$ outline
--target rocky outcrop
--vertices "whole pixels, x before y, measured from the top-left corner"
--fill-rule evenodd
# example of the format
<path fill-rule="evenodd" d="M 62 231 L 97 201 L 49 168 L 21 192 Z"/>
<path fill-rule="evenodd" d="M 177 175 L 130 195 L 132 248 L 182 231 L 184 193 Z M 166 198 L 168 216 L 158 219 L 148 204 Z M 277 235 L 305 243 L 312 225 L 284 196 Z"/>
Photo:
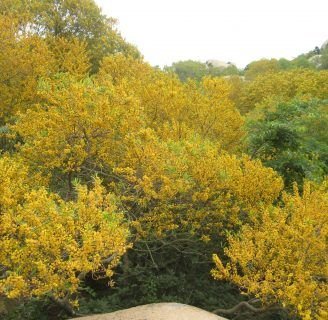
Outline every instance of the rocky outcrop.
<path fill-rule="evenodd" d="M 229 62 L 227 63 L 223 61 L 212 59 L 213 60 L 208 60 L 207 59 L 206 64 L 208 67 L 212 67 L 222 69 L 228 68 L 228 67 L 233 65 L 233 64 Z"/>
<path fill-rule="evenodd" d="M 317 68 L 319 68 L 321 65 L 321 57 L 323 57 L 319 54 L 317 55 L 315 55 L 308 59 L 310 63 L 311 63 Z"/>
<path fill-rule="evenodd" d="M 142 320 L 227 320 L 214 314 L 195 307 L 183 304 L 175 303 L 157 303 L 155 304 L 150 304 L 136 307 L 115 312 L 106 314 L 89 316 L 80 318 L 76 318 L 73 320 Z"/>

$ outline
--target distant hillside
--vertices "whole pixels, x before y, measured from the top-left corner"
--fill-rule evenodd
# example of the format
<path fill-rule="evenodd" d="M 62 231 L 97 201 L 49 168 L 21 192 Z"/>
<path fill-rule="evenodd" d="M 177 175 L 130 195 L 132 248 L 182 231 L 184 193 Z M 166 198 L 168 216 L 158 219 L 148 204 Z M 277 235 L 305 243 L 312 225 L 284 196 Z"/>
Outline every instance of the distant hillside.
<path fill-rule="evenodd" d="M 175 62 L 170 66 L 167 66 L 163 69 L 176 73 L 179 77 L 181 81 L 185 81 L 188 79 L 194 79 L 199 82 L 204 76 L 228 76 L 237 75 L 244 76 L 248 79 L 252 79 L 258 75 L 263 73 L 302 68 L 323 70 L 328 69 L 328 39 L 321 46 L 317 46 L 312 50 L 306 53 L 302 53 L 295 58 L 290 60 L 284 58 L 276 59 L 263 59 L 251 62 L 243 69 L 238 69 L 232 62 L 226 62 L 216 59 L 211 59 L 204 62 L 191 60 L 187 60 Z"/>

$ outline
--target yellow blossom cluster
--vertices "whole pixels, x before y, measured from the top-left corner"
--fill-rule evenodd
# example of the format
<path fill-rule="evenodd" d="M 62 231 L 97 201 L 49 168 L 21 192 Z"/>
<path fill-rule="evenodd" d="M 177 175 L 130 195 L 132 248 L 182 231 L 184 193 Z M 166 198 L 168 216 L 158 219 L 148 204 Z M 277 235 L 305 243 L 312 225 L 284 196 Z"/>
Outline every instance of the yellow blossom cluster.
<path fill-rule="evenodd" d="M 235 102 L 240 112 L 244 114 L 254 109 L 258 105 L 270 103 L 271 100 L 277 101 L 277 100 L 285 102 L 295 98 L 306 100 L 311 98 L 326 99 L 328 95 L 328 71 L 326 70 L 319 71 L 304 69 L 296 69 L 294 70 L 281 72 L 267 73 L 260 75 L 251 81 L 245 81 L 243 85 L 240 85 L 237 81 L 234 85 L 239 85 L 240 91 Z"/>
<path fill-rule="evenodd" d="M 314 186 L 309 182 L 305 182 L 302 196 L 295 185 L 294 194 L 283 194 L 283 206 L 263 210 L 262 214 L 252 223 L 244 225 L 240 233 L 229 238 L 229 246 L 225 252 L 229 261 L 225 266 L 217 255 L 213 255 L 216 268 L 212 270 L 213 278 L 229 280 L 261 299 L 264 304 L 269 305 L 277 304 L 290 309 L 306 320 L 315 319 L 326 319 L 328 315 L 327 310 L 327 299 L 328 291 L 327 280 L 328 276 L 327 249 L 328 219 L 327 221 L 328 203 L 327 181 L 320 186 Z"/>
<path fill-rule="evenodd" d="M 10 298 L 50 295 L 57 299 L 69 297 L 77 291 L 86 274 L 90 272 L 96 277 L 109 277 L 113 275 L 112 269 L 129 246 L 127 242 L 128 232 L 123 216 L 117 209 L 115 195 L 106 193 L 99 179 L 94 180 L 94 187 L 90 190 L 85 186 L 77 185 L 77 200 L 64 202 L 55 194 L 51 194 L 43 187 L 33 186 L 27 167 L 15 160 L 3 156 L 0 160 L 0 179 L 1 183 L 0 208 L 0 253 L 1 269 L 0 292 Z"/>
<path fill-rule="evenodd" d="M 121 160 L 121 164 L 113 170 L 120 179 L 114 184 L 116 193 L 121 195 L 121 200 L 137 219 L 134 223 L 140 228 L 144 228 L 159 235 L 168 230 L 187 228 L 194 232 L 199 231 L 206 234 L 215 233 L 224 228 L 233 227 L 240 224 L 245 220 L 252 219 L 252 213 L 256 212 L 259 207 L 269 205 L 277 198 L 283 187 L 282 180 L 272 169 L 263 167 L 259 161 L 252 161 L 246 156 L 238 158 L 223 151 L 216 144 L 209 142 L 202 144 L 198 138 L 193 141 L 174 141 L 164 142 L 158 138 L 153 130 L 147 129 L 134 136 L 130 136 L 127 142 L 129 149 Z"/>
<path fill-rule="evenodd" d="M 0 294 L 10 298 L 50 296 L 65 303 L 76 296 L 87 274 L 97 278 L 111 278 L 120 259 L 130 247 L 129 240 L 141 243 L 166 241 L 187 234 L 189 238 L 207 248 L 209 257 L 217 239 L 230 242 L 223 255 L 213 257 L 216 267 L 213 271 L 214 278 L 229 280 L 269 305 L 276 304 L 292 309 L 306 320 L 327 318 L 327 264 L 325 260 L 327 233 L 327 184 L 318 187 L 306 182 L 302 195 L 295 186 L 294 194 L 283 194 L 283 180 L 274 170 L 243 154 L 246 133 L 243 113 L 255 119 L 248 111 L 274 106 L 276 101 L 288 101 L 295 97 L 305 100 L 312 98 L 325 99 L 328 95 L 328 71 L 298 70 L 279 72 L 269 63 L 260 63 L 244 80 L 239 77 L 224 78 L 205 77 L 200 81 L 189 80 L 183 84 L 175 74 L 151 67 L 139 57 L 135 48 L 126 43 L 111 25 L 115 22 L 103 17 L 93 1 L 85 0 L 82 8 L 98 19 L 98 25 L 73 1 L 59 1 L 53 8 L 53 1 L 29 1 L 29 11 L 20 19 L 0 14 Z M 0 4 L 1 11 L 25 12 L 21 1 L 5 1 Z M 51 20 L 53 12 L 68 18 Z M 64 23 L 78 20 L 81 29 L 75 29 L 75 23 Z M 89 31 L 83 36 L 83 28 Z"/>

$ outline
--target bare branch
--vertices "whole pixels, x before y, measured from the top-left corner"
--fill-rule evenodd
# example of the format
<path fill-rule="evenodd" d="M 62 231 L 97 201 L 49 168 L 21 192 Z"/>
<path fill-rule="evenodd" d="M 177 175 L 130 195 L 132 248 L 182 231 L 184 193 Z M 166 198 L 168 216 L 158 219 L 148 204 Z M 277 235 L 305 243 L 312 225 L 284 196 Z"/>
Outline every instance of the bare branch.
<path fill-rule="evenodd" d="M 109 257 L 103 260 L 102 259 L 102 264 L 105 265 L 107 265 L 116 258 L 118 254 L 116 253 L 113 254 Z"/>
<path fill-rule="evenodd" d="M 232 308 L 228 309 L 216 309 L 212 312 L 216 314 L 228 315 L 232 315 L 244 312 L 250 312 L 256 314 L 262 313 L 266 312 L 270 310 L 281 310 L 283 309 L 279 306 L 274 305 L 274 306 L 265 307 L 257 308 L 251 305 L 250 303 L 258 302 L 258 300 L 250 300 L 250 302 L 243 301 L 238 304 Z"/>
<path fill-rule="evenodd" d="M 70 304 L 67 296 L 63 299 L 58 299 L 53 296 L 50 296 L 50 299 L 56 304 L 64 310 L 71 316 L 81 316 L 81 314 L 79 314 L 74 310 Z"/>
<path fill-rule="evenodd" d="M 107 265 L 116 258 L 118 254 L 116 253 L 113 254 L 107 258 L 101 261 L 102 266 L 103 265 Z M 78 278 L 81 282 L 82 281 L 84 280 L 86 276 L 89 272 L 81 272 L 80 274 L 79 272 Z"/>

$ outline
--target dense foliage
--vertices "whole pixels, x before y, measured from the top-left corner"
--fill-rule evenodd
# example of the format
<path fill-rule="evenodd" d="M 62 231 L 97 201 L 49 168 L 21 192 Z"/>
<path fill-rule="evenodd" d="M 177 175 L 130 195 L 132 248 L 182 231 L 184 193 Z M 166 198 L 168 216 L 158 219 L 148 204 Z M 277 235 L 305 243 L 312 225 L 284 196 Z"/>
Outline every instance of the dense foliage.
<path fill-rule="evenodd" d="M 163 70 L 152 67 L 143 60 L 137 50 L 125 41 L 115 28 L 114 20 L 103 15 L 93 1 L 15 1 L 1 1 L 0 9 L 0 314 L 7 319 L 57 319 L 74 315 L 109 311 L 151 302 L 174 301 L 192 304 L 209 310 L 230 308 L 242 301 L 256 298 L 256 306 L 244 313 L 230 314 L 255 319 L 287 319 L 295 316 L 305 319 L 324 319 L 327 314 L 327 272 L 325 259 L 327 231 L 327 161 L 328 151 L 327 122 L 328 74 L 324 67 L 325 51 L 320 52 L 321 68 L 280 60 L 266 60 L 250 63 L 242 78 L 234 65 L 224 69 L 192 61 L 181 62 Z M 307 60 L 319 53 L 308 53 Z"/>
<path fill-rule="evenodd" d="M 263 163 L 273 168 L 284 177 L 286 188 L 291 188 L 293 182 L 297 182 L 301 188 L 304 178 L 319 182 L 322 178 L 328 174 L 328 152 L 327 145 L 328 137 L 327 133 L 328 121 L 328 100 L 313 100 L 311 101 L 293 101 L 286 103 L 279 103 L 271 110 L 267 109 L 259 111 L 256 120 L 249 120 L 248 127 L 249 152 L 253 157 L 260 158 Z"/>
<path fill-rule="evenodd" d="M 240 233 L 229 237 L 229 247 L 224 250 L 230 261 L 224 267 L 218 256 L 214 256 L 216 267 L 212 272 L 215 278 L 220 279 L 225 278 L 232 281 L 269 304 L 279 304 L 300 315 L 302 319 L 325 319 L 327 315 L 327 298 L 328 290 L 326 282 L 327 262 L 324 258 L 326 254 L 326 242 L 328 222 L 327 215 L 328 210 L 327 183 L 315 189 L 308 181 L 304 186 L 303 195 L 300 195 L 295 184 L 294 194 L 284 194 L 282 205 L 274 208 L 264 210 L 253 223 L 243 226 Z"/>
<path fill-rule="evenodd" d="M 124 253 L 127 247 L 127 229 L 122 222 L 123 215 L 117 211 L 114 195 L 106 194 L 98 179 L 95 180 L 94 188 L 88 191 L 85 186 L 76 185 L 77 197 L 74 202 L 65 202 L 57 196 L 48 192 L 45 188 L 36 186 L 36 177 L 29 177 L 28 169 L 21 163 L 3 156 L 0 161 L 1 173 L 1 225 L 0 229 L 1 239 L 1 251 L 0 255 L 3 277 L 0 283 L 0 292 L 9 298 L 41 296 L 50 294 L 58 300 L 77 292 L 80 283 L 88 272 L 92 272 L 95 277 L 112 276 L 112 267 L 116 265 L 120 256 Z"/>
<path fill-rule="evenodd" d="M 173 63 L 171 66 L 166 66 L 164 70 L 169 71 L 176 73 L 181 81 L 185 82 L 189 79 L 193 79 L 199 82 L 203 77 L 208 76 L 225 76 L 238 75 L 240 72 L 236 66 L 230 63 L 227 64 L 227 66 L 214 66 L 209 62 L 204 63 L 202 62 L 191 60 L 181 61 Z"/>

